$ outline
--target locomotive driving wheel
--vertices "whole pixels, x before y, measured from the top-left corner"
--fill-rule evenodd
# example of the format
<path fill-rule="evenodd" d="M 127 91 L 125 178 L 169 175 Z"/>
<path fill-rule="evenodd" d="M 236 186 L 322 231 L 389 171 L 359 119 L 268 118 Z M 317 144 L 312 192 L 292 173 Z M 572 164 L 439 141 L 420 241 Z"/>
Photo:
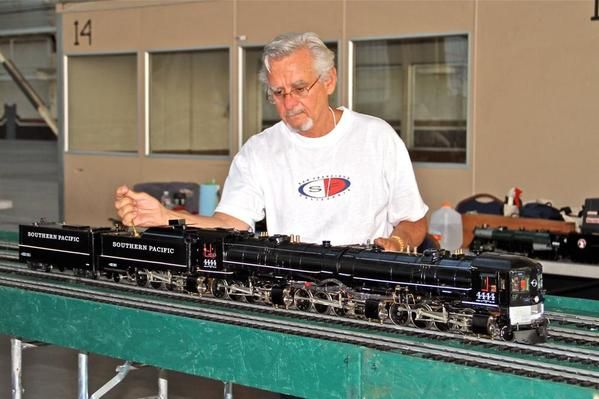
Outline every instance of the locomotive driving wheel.
<path fill-rule="evenodd" d="M 342 282 L 336 279 L 325 279 L 318 286 L 325 291 L 323 293 L 321 290 L 319 299 L 326 299 L 331 302 L 335 302 L 335 305 L 325 306 L 329 309 L 323 309 L 325 313 L 332 313 L 338 316 L 342 317 L 347 314 L 347 310 L 344 305 L 348 298 L 344 290 L 345 286 Z M 317 312 L 322 313 L 316 306 L 323 306 L 325 305 L 315 305 Z"/>
<path fill-rule="evenodd" d="M 228 285 L 226 280 L 220 279 L 213 279 L 210 285 L 210 291 L 213 296 L 217 298 L 228 298 Z"/>
<path fill-rule="evenodd" d="M 324 314 L 329 314 L 331 310 L 331 306 L 319 303 L 314 303 L 314 309 L 315 309 L 317 313 Z M 315 298 L 321 300 L 331 303 L 332 301 L 332 297 L 329 293 L 320 291 L 321 292 L 317 292 L 314 296 Z"/>
<path fill-rule="evenodd" d="M 417 320 L 418 310 L 423 311 L 430 312 L 432 311 L 431 307 L 427 304 L 419 304 L 421 305 L 417 305 L 411 313 L 412 317 L 412 321 L 415 326 L 422 329 L 429 329 L 432 325 L 432 321 L 428 320 Z"/>
<path fill-rule="evenodd" d="M 310 311 L 312 307 L 312 293 L 304 288 L 299 288 L 294 293 L 294 303 L 297 309 L 301 311 Z"/>
<path fill-rule="evenodd" d="M 438 321 L 437 320 L 433 322 L 434 326 L 440 331 L 445 332 L 450 330 L 451 326 L 449 323 L 450 322 L 446 322 Z M 434 311 L 438 313 L 443 313 L 441 314 L 447 315 L 447 312 L 443 305 L 435 305 L 434 307 Z"/>
<path fill-rule="evenodd" d="M 234 301 L 246 302 L 246 295 L 242 293 L 234 293 L 234 294 L 230 291 L 232 291 L 237 287 L 241 287 L 244 285 L 239 281 L 234 281 L 229 287 L 229 297 Z"/>
<path fill-rule="evenodd" d="M 394 324 L 399 325 L 405 325 L 409 323 L 411 310 L 409 305 L 404 303 L 400 304 L 394 302 L 389 308 L 389 317 Z"/>
<path fill-rule="evenodd" d="M 333 306 L 332 309 L 334 314 L 341 317 L 345 316 L 347 314 L 347 310 L 344 305 L 347 300 L 347 296 L 344 292 L 340 292 L 333 294 L 332 298 L 333 298 L 335 302 L 336 302 L 341 306 Z"/>

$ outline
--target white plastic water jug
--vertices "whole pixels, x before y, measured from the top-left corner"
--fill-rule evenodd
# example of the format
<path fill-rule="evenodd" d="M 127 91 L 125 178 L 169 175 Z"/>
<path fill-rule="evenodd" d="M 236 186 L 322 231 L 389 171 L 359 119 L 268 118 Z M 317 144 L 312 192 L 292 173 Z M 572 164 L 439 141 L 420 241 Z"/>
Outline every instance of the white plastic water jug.
<path fill-rule="evenodd" d="M 451 251 L 454 251 L 461 248 L 463 240 L 462 219 L 461 214 L 454 210 L 448 203 L 444 203 L 442 207 L 434 211 L 431 215 L 429 227 L 429 233 L 437 239 L 441 248 Z"/>

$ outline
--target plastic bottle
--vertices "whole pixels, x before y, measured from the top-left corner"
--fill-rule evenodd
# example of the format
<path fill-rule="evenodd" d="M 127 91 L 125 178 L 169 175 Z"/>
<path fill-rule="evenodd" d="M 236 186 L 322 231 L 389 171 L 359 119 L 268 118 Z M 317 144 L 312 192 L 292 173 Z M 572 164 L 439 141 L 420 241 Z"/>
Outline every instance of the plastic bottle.
<path fill-rule="evenodd" d="M 206 183 L 200 184 L 199 195 L 199 214 L 205 216 L 212 216 L 217 205 L 218 201 L 220 186 L 216 182 L 214 178 L 210 182 Z"/>
<path fill-rule="evenodd" d="M 461 214 L 454 210 L 448 203 L 444 203 L 441 208 L 434 211 L 431 215 L 429 227 L 429 233 L 437 239 L 441 248 L 451 251 L 454 251 L 462 247 L 463 240 L 462 219 Z"/>
<path fill-rule="evenodd" d="M 160 201 L 164 207 L 165 206 L 168 209 L 172 209 L 174 206 L 173 201 L 170 194 L 168 190 L 164 190 L 162 195 Z"/>

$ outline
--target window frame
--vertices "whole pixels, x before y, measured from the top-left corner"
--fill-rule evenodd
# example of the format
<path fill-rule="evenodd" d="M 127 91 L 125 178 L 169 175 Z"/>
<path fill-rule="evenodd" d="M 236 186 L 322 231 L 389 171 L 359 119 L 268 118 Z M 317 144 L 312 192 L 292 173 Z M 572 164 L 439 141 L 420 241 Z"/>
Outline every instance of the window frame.
<path fill-rule="evenodd" d="M 459 36 L 464 36 L 467 42 L 467 52 L 465 65 L 467 69 L 466 89 L 468 94 L 466 105 L 466 134 L 465 157 L 464 162 L 448 162 L 412 161 L 415 167 L 422 168 L 451 169 L 468 169 L 471 165 L 472 140 L 471 123 L 473 111 L 473 95 L 472 85 L 474 72 L 472 68 L 473 45 L 472 40 L 472 36 L 469 32 L 463 31 L 457 31 L 453 32 L 442 32 L 421 34 L 407 35 L 374 36 L 366 37 L 349 37 L 347 40 L 347 57 L 348 61 L 347 70 L 347 97 L 349 109 L 354 109 L 354 93 L 355 85 L 354 78 L 356 71 L 355 58 L 356 44 L 377 41 L 398 41 L 414 39 L 441 38 L 445 38 Z M 407 127 L 407 123 L 411 122 L 413 115 L 408 110 L 408 120 L 402 122 L 402 132 L 412 132 L 412 127 Z M 402 96 L 406 101 L 410 102 L 413 93 L 409 93 L 409 87 L 405 87 Z M 402 141 L 406 144 L 406 148 L 410 151 L 408 144 L 410 139 L 402 137 Z M 405 107 L 412 106 L 406 102 Z M 406 67 L 405 75 L 409 74 Z"/>
<path fill-rule="evenodd" d="M 143 106 L 144 110 L 143 115 L 144 120 L 143 135 L 143 155 L 149 158 L 172 159 L 216 160 L 231 159 L 234 155 L 234 150 L 233 145 L 235 142 L 233 135 L 233 130 L 232 121 L 234 100 L 232 90 L 235 78 L 233 74 L 234 70 L 233 55 L 233 46 L 229 45 L 209 45 L 211 46 L 160 48 L 144 49 L 143 54 Z M 150 107 L 151 87 L 151 54 L 203 51 L 201 50 L 226 50 L 228 58 L 228 89 L 227 87 L 229 112 L 226 136 L 228 154 L 180 154 L 164 152 L 165 153 L 155 153 L 151 152 L 150 139 L 150 115 L 151 111 Z"/>
<path fill-rule="evenodd" d="M 63 149 L 64 153 L 80 155 L 124 156 L 126 157 L 137 156 L 139 152 L 139 114 L 138 110 L 139 104 L 139 71 L 137 67 L 139 64 L 139 55 L 137 50 L 123 50 L 121 51 L 80 52 L 71 52 L 63 54 L 62 59 L 62 75 L 63 80 L 62 91 L 62 109 L 64 138 Z M 136 149 L 132 151 L 113 151 L 91 150 L 78 150 L 69 148 L 70 137 L 69 114 L 69 79 L 70 57 L 76 57 L 99 56 L 111 56 L 114 55 L 131 55 L 135 56 L 136 66 L 136 90 L 135 94 L 136 102 L 136 115 L 135 119 L 136 127 Z"/>

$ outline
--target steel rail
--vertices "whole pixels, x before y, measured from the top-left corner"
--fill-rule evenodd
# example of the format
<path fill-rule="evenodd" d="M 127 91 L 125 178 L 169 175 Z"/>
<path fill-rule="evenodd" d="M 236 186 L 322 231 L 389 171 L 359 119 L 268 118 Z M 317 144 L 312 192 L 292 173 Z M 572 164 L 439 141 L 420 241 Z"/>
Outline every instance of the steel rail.
<path fill-rule="evenodd" d="M 18 243 L 11 241 L 4 241 L 0 240 L 0 248 L 8 249 L 12 250 L 17 251 L 19 246 Z"/>
<path fill-rule="evenodd" d="M 588 316 L 571 314 L 551 312 L 545 312 L 545 315 L 551 320 L 560 323 L 567 324 L 571 324 L 593 328 L 599 330 L 599 317 Z"/>

